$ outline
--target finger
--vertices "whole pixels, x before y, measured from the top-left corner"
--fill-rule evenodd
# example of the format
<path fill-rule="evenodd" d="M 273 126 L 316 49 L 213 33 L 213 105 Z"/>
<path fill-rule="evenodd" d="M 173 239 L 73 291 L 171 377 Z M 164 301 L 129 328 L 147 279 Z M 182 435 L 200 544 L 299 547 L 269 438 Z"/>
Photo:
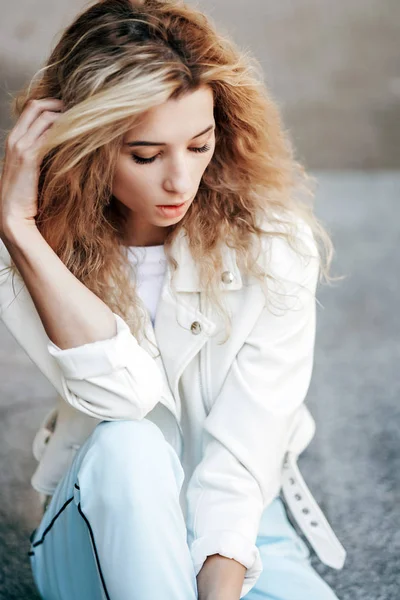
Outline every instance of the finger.
<path fill-rule="evenodd" d="M 8 143 L 11 145 L 15 144 L 27 131 L 32 124 L 44 110 L 61 111 L 63 108 L 63 100 L 47 98 L 45 99 L 33 100 L 28 103 L 11 132 L 8 138 Z"/>
<path fill-rule="evenodd" d="M 50 129 L 51 131 L 52 124 L 50 124 L 38 137 L 36 143 L 32 147 L 32 151 L 36 160 L 40 159 L 39 163 L 40 162 L 42 161 L 44 157 L 41 152 L 42 147 L 46 142 L 50 134 Z"/>
<path fill-rule="evenodd" d="M 40 115 L 25 135 L 18 140 L 13 147 L 13 151 L 9 155 L 10 159 L 14 158 L 17 162 L 15 163 L 18 165 L 22 163 L 27 164 L 36 164 L 39 157 L 41 146 L 40 138 L 42 134 L 50 129 L 54 122 L 59 117 L 59 113 L 45 112 Z"/>
<path fill-rule="evenodd" d="M 20 138 L 18 144 L 23 146 L 24 148 L 28 148 L 35 145 L 37 143 L 38 139 L 48 128 L 52 126 L 55 121 L 59 118 L 60 114 L 55 112 L 49 111 L 43 111 L 32 124 L 29 128 L 25 135 Z"/>

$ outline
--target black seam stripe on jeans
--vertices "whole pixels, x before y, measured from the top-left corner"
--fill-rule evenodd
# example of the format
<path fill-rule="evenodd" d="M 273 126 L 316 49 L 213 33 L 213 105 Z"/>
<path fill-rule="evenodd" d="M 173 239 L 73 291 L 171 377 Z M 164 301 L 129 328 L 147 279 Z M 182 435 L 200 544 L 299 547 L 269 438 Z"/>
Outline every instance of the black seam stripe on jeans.
<path fill-rule="evenodd" d="M 35 547 L 43 543 L 45 537 L 49 531 L 50 531 L 56 520 L 74 498 L 74 496 L 72 497 L 66 501 L 62 507 L 53 518 L 43 533 L 42 538 L 34 543 L 32 547 Z"/>
<path fill-rule="evenodd" d="M 92 542 L 94 550 L 96 561 L 102 584 L 107 600 L 111 600 L 107 590 L 99 559 L 92 529 L 89 522 L 87 518 L 82 511 L 80 502 L 78 505 L 78 510 L 85 522 L 88 528 Z"/>
<path fill-rule="evenodd" d="M 96 561 L 102 584 L 107 600 L 111 600 L 107 590 L 98 555 L 93 533 L 92 529 L 88 520 L 82 511 L 80 502 L 78 505 L 78 510 L 85 522 L 88 528 L 89 532 L 93 545 L 95 556 Z M 45 530 L 42 536 L 42 538 L 33 544 L 33 548 L 43 543 L 46 535 L 50 531 L 56 520 L 74 498 L 74 496 L 65 502 L 61 509 L 59 510 Z M 34 552 L 30 551 L 27 556 L 34 556 Z M 80 486 L 75 485 L 78 490 Z"/>

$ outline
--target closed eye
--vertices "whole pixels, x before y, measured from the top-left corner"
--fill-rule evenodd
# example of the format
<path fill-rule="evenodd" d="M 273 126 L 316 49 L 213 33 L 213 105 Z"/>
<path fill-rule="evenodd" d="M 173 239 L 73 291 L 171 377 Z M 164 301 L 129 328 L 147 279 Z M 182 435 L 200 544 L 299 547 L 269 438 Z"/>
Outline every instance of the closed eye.
<path fill-rule="evenodd" d="M 158 155 L 153 156 L 155 157 L 146 158 L 140 157 L 134 154 L 131 155 L 134 161 L 138 164 L 148 164 L 154 162 Z M 201 147 L 195 147 L 189 148 L 190 151 L 196 153 L 202 153 L 206 152 L 210 150 L 211 146 L 210 146 L 206 144 Z"/>

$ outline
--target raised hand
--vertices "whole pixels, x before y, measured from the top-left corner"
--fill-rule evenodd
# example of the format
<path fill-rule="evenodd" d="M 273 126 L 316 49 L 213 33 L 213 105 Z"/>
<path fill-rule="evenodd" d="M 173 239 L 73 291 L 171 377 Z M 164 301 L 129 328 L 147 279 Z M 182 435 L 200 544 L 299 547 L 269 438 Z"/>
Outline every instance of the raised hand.
<path fill-rule="evenodd" d="M 0 238 L 9 225 L 21 222 L 35 226 L 35 217 L 37 213 L 39 171 L 41 159 L 40 149 L 46 139 L 48 131 L 60 115 L 63 108 L 63 102 L 57 99 L 48 98 L 29 101 L 6 139 L 4 164 L 0 182 Z"/>

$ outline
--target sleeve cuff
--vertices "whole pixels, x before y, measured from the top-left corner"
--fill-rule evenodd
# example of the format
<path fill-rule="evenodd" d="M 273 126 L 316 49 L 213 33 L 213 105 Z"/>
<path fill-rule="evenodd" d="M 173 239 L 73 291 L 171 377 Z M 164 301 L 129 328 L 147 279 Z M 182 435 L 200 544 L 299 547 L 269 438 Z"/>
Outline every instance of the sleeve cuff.
<path fill-rule="evenodd" d="M 191 545 L 191 554 L 196 576 L 201 569 L 207 557 L 214 554 L 219 554 L 228 558 L 232 558 L 245 566 L 247 568 L 240 596 L 240 598 L 244 597 L 251 589 L 255 584 L 263 570 L 263 567 L 258 547 L 254 544 L 250 542 L 240 534 L 232 531 L 219 531 L 196 539 Z"/>
<path fill-rule="evenodd" d="M 72 379 L 81 380 L 108 374 L 117 369 L 125 367 L 128 361 L 132 359 L 132 352 L 138 344 L 125 321 L 117 314 L 113 313 L 116 319 L 117 331 L 116 335 L 111 338 L 81 345 L 77 347 L 62 349 L 49 340 L 47 345 L 48 351 L 54 358 L 67 379 Z"/>

